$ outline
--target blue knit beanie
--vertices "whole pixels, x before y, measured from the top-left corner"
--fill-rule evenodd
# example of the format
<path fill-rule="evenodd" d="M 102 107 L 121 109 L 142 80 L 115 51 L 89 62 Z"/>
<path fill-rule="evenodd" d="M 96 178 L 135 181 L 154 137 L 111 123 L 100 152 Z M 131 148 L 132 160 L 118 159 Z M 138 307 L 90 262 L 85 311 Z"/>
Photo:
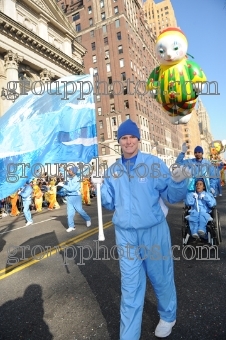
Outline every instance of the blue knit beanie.
<path fill-rule="evenodd" d="M 138 138 L 139 141 L 140 139 L 140 133 L 138 128 L 136 124 L 136 123 L 129 119 L 128 119 L 125 121 L 119 126 L 117 134 L 118 142 L 120 138 L 126 135 L 132 135 Z"/>
<path fill-rule="evenodd" d="M 75 175 L 77 173 L 78 169 L 78 167 L 74 166 L 75 167 L 71 167 L 70 169 Z"/>
<path fill-rule="evenodd" d="M 203 154 L 203 148 L 200 146 L 196 146 L 194 150 L 194 153 L 198 152 Z"/>

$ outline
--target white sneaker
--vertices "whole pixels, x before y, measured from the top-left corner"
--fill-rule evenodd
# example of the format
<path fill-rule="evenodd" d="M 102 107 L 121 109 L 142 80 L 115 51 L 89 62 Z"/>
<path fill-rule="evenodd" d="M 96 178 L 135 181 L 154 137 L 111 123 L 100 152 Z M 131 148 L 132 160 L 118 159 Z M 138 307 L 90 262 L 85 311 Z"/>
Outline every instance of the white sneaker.
<path fill-rule="evenodd" d="M 155 330 L 155 336 L 158 337 L 162 338 L 166 337 L 171 334 L 172 330 L 172 327 L 175 325 L 176 321 L 176 320 L 172 322 L 167 322 L 161 319 L 160 320 Z"/>
<path fill-rule="evenodd" d="M 198 235 L 200 236 L 204 236 L 205 235 L 205 231 L 201 230 L 198 230 Z"/>
<path fill-rule="evenodd" d="M 199 239 L 199 235 L 197 233 L 193 233 L 195 234 L 192 234 L 192 237 L 197 239 L 198 237 Z"/>
<path fill-rule="evenodd" d="M 86 221 L 86 226 L 89 227 L 91 226 L 91 221 Z"/>
<path fill-rule="evenodd" d="M 27 222 L 25 226 L 29 226 L 29 225 L 33 224 L 33 220 L 32 222 L 30 221 L 28 222 Z"/>
<path fill-rule="evenodd" d="M 219 194 L 219 196 L 222 196 L 222 194 Z"/>
<path fill-rule="evenodd" d="M 70 232 L 75 230 L 77 228 L 73 227 L 70 227 L 65 230 L 68 232 Z"/>

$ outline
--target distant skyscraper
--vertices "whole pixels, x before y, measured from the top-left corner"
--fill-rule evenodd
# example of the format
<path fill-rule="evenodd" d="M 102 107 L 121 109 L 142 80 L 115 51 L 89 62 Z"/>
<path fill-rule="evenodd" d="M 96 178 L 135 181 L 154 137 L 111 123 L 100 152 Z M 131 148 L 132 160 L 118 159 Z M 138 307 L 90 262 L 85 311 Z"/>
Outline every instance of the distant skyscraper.
<path fill-rule="evenodd" d="M 145 18 L 147 21 L 156 37 L 160 34 L 162 30 L 166 29 L 168 27 L 177 27 L 177 23 L 173 7 L 170 0 L 164 0 L 156 4 L 154 0 L 147 0 L 144 4 L 143 6 L 145 14 Z"/>
<path fill-rule="evenodd" d="M 211 132 L 209 115 L 200 98 L 198 100 L 198 104 L 197 111 L 198 113 L 199 127 L 201 138 L 202 145 L 207 156 L 208 154 L 209 156 L 209 146 L 213 139 Z"/>

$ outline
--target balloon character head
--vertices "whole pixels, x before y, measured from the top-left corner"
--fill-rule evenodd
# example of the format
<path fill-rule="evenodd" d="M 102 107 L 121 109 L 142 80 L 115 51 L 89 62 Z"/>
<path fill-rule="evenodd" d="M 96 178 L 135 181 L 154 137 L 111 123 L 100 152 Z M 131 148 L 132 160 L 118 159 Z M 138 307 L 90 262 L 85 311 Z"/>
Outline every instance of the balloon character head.
<path fill-rule="evenodd" d="M 172 65 L 176 64 L 185 57 L 187 52 L 188 44 L 186 37 L 182 31 L 178 28 L 170 28 L 165 30 L 158 36 L 155 47 L 158 60 L 162 65 Z"/>
<path fill-rule="evenodd" d="M 151 73 L 148 79 L 147 85 L 147 89 L 151 91 L 152 96 L 161 104 L 163 108 L 171 118 L 171 123 L 176 124 L 187 124 L 191 117 L 191 113 L 195 106 L 199 92 L 203 90 L 203 85 L 206 81 L 206 77 L 199 65 L 194 62 L 187 59 L 187 53 L 188 43 L 185 35 L 178 27 L 169 27 L 163 31 L 157 38 L 155 47 L 157 58 L 161 66 L 156 67 Z"/>

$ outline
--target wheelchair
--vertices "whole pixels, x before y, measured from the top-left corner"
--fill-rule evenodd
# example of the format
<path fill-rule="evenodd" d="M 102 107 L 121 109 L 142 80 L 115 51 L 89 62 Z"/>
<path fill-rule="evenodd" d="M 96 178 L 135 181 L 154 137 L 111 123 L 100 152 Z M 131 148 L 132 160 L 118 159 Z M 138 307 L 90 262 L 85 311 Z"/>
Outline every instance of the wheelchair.
<path fill-rule="evenodd" d="M 205 238 L 199 238 L 198 241 L 202 241 L 211 245 L 211 246 L 215 245 L 219 246 L 222 241 L 222 235 L 220 221 L 220 216 L 218 211 L 216 207 L 213 207 L 210 213 L 212 220 L 207 223 L 206 227 L 206 231 L 207 237 Z M 182 241 L 183 247 L 187 245 L 190 240 L 197 240 L 192 237 L 189 225 L 189 222 L 185 217 L 189 215 L 189 213 L 190 207 L 185 205 L 183 214 L 182 215 Z"/>

